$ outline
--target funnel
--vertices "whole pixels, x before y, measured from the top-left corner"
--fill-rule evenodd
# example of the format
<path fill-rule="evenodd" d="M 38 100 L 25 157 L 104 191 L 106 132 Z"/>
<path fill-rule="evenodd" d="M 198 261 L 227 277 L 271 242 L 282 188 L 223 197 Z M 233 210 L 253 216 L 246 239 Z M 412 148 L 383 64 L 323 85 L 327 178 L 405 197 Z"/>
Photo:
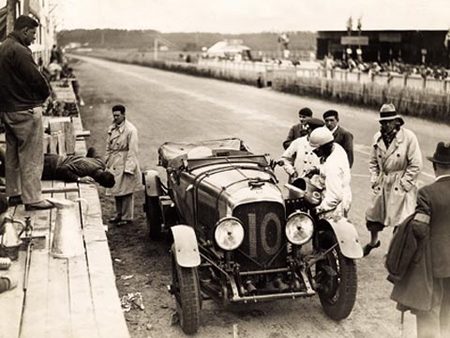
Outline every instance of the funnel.
<path fill-rule="evenodd" d="M 84 254 L 84 249 L 81 225 L 79 221 L 80 217 L 77 216 L 78 209 L 76 201 L 85 201 L 87 206 L 87 201 L 83 199 L 78 199 L 74 202 L 69 200 L 64 200 L 52 201 L 56 207 L 56 217 L 51 250 L 50 252 L 53 257 L 60 258 L 68 258 L 78 256 Z"/>

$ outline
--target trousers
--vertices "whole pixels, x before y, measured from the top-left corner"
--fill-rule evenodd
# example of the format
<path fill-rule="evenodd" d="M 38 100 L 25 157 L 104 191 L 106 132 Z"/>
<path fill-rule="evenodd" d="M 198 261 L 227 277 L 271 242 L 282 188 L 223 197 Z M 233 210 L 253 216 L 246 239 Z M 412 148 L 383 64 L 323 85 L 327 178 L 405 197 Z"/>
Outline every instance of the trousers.
<path fill-rule="evenodd" d="M 415 312 L 416 316 L 417 334 L 418 338 L 445 338 L 450 337 L 450 277 L 448 278 L 434 278 L 433 283 L 432 306 L 431 311 L 419 311 Z"/>
<path fill-rule="evenodd" d="M 43 167 L 43 138 L 42 107 L 36 107 L 25 111 L 7 112 L 2 112 L 1 117 L 5 128 L 6 140 L 6 162 L 5 166 L 6 194 L 10 196 L 22 195 L 22 200 L 24 204 L 31 204 L 41 201 L 41 178 Z"/>
<path fill-rule="evenodd" d="M 115 196 L 117 218 L 121 218 L 119 219 L 127 221 L 132 221 L 134 217 L 134 198 L 133 193 L 125 195 L 117 196 Z"/>

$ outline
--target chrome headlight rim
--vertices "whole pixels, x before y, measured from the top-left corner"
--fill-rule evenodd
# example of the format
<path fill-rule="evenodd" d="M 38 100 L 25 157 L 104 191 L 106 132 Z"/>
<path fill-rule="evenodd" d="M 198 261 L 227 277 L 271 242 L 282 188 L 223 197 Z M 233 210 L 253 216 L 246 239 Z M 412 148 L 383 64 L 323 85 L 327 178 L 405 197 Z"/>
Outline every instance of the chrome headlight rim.
<path fill-rule="evenodd" d="M 214 240 L 217 246 L 223 250 L 227 251 L 231 251 L 235 250 L 241 246 L 243 242 L 245 233 L 243 224 L 238 218 L 229 216 L 231 217 L 226 217 L 222 218 L 215 224 L 214 231 Z M 226 226 L 228 222 L 232 222 L 235 226 L 239 226 L 234 230 L 238 231 L 233 234 L 238 236 L 236 242 L 231 246 L 227 246 L 217 237 L 225 231 L 224 227 Z"/>
<path fill-rule="evenodd" d="M 290 214 L 286 221 L 285 231 L 286 237 L 290 243 L 294 244 L 299 246 L 305 244 L 311 240 L 313 236 L 314 232 L 314 222 L 311 216 L 308 214 L 304 212 L 300 211 L 295 211 L 294 213 Z M 291 228 L 293 223 L 293 219 L 298 217 L 302 217 L 308 219 L 310 223 L 309 228 L 310 229 L 305 229 L 309 232 L 308 236 L 299 241 L 296 241 L 293 237 L 292 239 L 290 228 Z"/>

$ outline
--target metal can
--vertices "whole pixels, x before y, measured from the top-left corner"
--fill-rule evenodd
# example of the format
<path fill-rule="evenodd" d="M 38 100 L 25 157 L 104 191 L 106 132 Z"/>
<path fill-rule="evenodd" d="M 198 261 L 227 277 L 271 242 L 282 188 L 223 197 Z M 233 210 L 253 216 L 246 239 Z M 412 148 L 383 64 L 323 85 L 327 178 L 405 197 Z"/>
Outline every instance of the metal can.
<path fill-rule="evenodd" d="M 0 270 L 8 270 L 11 265 L 11 259 L 8 257 L 0 257 Z"/>

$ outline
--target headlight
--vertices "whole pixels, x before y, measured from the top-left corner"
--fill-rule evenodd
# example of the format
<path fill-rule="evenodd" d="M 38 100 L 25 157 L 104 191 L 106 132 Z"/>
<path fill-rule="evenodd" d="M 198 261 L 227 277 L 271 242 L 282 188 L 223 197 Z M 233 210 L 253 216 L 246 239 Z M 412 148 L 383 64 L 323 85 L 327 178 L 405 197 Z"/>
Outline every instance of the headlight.
<path fill-rule="evenodd" d="M 301 245 L 309 241 L 312 237 L 314 229 L 313 222 L 310 216 L 304 213 L 300 212 L 295 212 L 289 216 L 287 222 L 285 230 L 287 238 L 291 243 L 297 245 Z"/>
<path fill-rule="evenodd" d="M 244 229 L 242 225 L 238 219 L 234 218 L 224 218 L 219 221 L 216 227 L 214 235 L 217 245 L 224 250 L 230 251 L 238 248 L 241 244 L 244 238 Z"/>

